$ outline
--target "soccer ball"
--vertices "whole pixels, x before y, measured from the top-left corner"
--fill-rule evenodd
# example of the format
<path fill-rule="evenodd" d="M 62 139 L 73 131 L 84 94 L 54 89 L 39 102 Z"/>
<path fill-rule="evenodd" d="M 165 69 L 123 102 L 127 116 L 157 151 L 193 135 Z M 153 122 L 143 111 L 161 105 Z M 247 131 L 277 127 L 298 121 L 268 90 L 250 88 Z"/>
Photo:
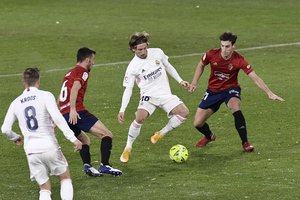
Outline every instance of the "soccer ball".
<path fill-rule="evenodd" d="M 170 149 L 169 154 L 170 159 L 177 163 L 180 163 L 185 162 L 188 158 L 188 151 L 186 147 L 182 145 L 178 144 L 176 145 L 175 145 Z"/>

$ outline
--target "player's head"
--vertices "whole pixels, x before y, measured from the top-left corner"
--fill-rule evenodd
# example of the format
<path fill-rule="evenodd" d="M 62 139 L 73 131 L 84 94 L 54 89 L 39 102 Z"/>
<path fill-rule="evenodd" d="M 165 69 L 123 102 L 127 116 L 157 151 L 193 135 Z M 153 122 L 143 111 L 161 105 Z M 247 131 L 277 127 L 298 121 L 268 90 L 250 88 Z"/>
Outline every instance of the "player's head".
<path fill-rule="evenodd" d="M 96 52 L 93 50 L 86 47 L 84 47 L 80 48 L 77 52 L 77 63 L 78 63 L 86 67 L 90 71 L 92 66 L 94 63 Z"/>
<path fill-rule="evenodd" d="M 145 32 L 136 32 L 130 36 L 129 43 L 129 49 L 133 52 L 140 58 L 145 59 L 147 56 L 147 48 L 149 43 L 148 42 L 149 38 L 149 34 Z"/>
<path fill-rule="evenodd" d="M 38 68 L 28 67 L 30 68 L 26 68 L 23 73 L 23 82 L 26 88 L 27 87 L 33 87 L 31 86 L 39 87 L 39 78 L 40 80 L 39 70 Z"/>
<path fill-rule="evenodd" d="M 233 34 L 235 33 L 227 32 L 225 32 L 221 34 L 219 38 L 221 43 L 221 54 L 223 58 L 228 59 L 230 58 L 233 52 L 235 47 L 234 45 L 237 39 L 237 35 Z"/>

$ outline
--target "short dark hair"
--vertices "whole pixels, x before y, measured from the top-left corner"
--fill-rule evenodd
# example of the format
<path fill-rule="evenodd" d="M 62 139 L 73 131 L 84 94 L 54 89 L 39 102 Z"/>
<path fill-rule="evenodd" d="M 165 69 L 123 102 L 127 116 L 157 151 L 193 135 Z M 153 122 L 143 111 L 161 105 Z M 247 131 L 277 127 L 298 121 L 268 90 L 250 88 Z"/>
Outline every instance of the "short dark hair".
<path fill-rule="evenodd" d="M 221 41 L 229 41 L 233 44 L 231 45 L 234 45 L 237 39 L 237 35 L 231 32 L 225 32 L 221 34 L 219 38 Z"/>
<path fill-rule="evenodd" d="M 23 81 L 29 86 L 34 86 L 37 81 L 38 81 L 40 77 L 39 73 L 39 69 L 38 68 L 30 67 L 28 68 L 26 68 L 23 73 Z"/>
<path fill-rule="evenodd" d="M 77 52 L 77 62 L 81 62 L 85 60 L 86 58 L 93 57 L 91 56 L 96 54 L 96 52 L 95 51 L 86 47 L 84 47 L 80 48 Z"/>
<path fill-rule="evenodd" d="M 131 35 L 129 41 L 129 48 L 131 51 L 138 45 L 143 43 L 147 43 L 148 45 L 149 35 L 147 32 L 143 31 L 144 32 L 137 32 Z"/>

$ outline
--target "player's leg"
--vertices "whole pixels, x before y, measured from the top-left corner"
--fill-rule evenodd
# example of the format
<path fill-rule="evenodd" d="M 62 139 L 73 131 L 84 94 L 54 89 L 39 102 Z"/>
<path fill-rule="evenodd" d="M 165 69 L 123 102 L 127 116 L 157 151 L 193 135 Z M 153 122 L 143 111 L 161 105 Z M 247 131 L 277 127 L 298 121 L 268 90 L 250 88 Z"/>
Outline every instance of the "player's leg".
<path fill-rule="evenodd" d="M 49 178 L 46 182 L 40 185 L 39 184 L 40 189 L 39 194 L 39 200 L 51 200 L 51 184 Z"/>
<path fill-rule="evenodd" d="M 165 105 L 164 110 L 166 110 L 170 117 L 170 118 L 167 124 L 159 131 L 154 134 L 151 138 L 151 142 L 154 144 L 158 142 L 160 140 L 170 131 L 176 128 L 182 124 L 183 123 L 184 123 L 189 114 L 189 111 L 185 104 L 180 101 L 178 101 L 179 105 L 173 101 L 173 104 L 172 101 L 168 104 L 171 105 L 177 105 L 172 109 L 169 113 L 168 111 L 168 105 Z"/>
<path fill-rule="evenodd" d="M 74 133 L 77 138 L 82 142 L 82 148 L 79 152 L 83 163 L 83 170 L 87 175 L 97 177 L 103 176 L 102 175 L 99 171 L 92 167 L 91 161 L 90 148 L 90 138 L 82 131 L 85 127 L 85 122 L 88 122 L 87 127 L 94 125 L 90 123 L 94 123 L 97 121 L 97 117 L 96 119 L 92 118 L 92 120 L 88 120 L 86 113 L 89 113 L 86 111 L 79 111 L 80 119 L 78 119 L 78 123 L 75 125 L 71 124 L 68 122 L 69 118 L 69 114 L 65 114 L 64 117 L 68 124 L 70 128 Z"/>
<path fill-rule="evenodd" d="M 36 154 L 31 154 L 27 155 L 27 159 L 30 173 L 30 178 L 32 181 L 35 180 L 39 186 L 40 189 L 39 194 L 39 200 L 51 200 L 51 185 L 48 174 L 48 170 L 47 165 L 44 161 L 45 160 L 44 153 L 40 153 Z"/>
<path fill-rule="evenodd" d="M 208 108 L 206 109 L 198 108 L 195 115 L 193 125 L 194 123 L 194 126 L 198 131 L 204 135 L 205 136 L 196 143 L 196 147 L 198 147 L 200 148 L 205 146 L 210 142 L 215 140 L 216 138 L 215 134 L 211 131 L 209 126 L 206 122 L 209 118 L 214 112 L 212 109 Z"/>
<path fill-rule="evenodd" d="M 60 188 L 60 195 L 62 200 L 72 200 L 73 198 L 73 187 L 71 178 L 70 173 L 68 167 L 65 172 L 59 175 L 60 183 L 61 187 Z"/>
<path fill-rule="evenodd" d="M 247 133 L 246 122 L 243 114 L 241 110 L 240 109 L 241 100 L 240 99 L 236 97 L 231 97 L 227 103 L 227 105 L 230 109 L 233 114 L 235 125 L 237 132 L 238 132 L 242 142 L 242 145 L 245 151 L 253 151 L 254 149 L 254 147 L 248 142 Z"/>
<path fill-rule="evenodd" d="M 142 125 L 145 120 L 149 115 L 148 111 L 143 109 L 138 109 L 136 113 L 136 117 L 134 121 L 131 124 L 129 128 L 126 145 L 120 158 L 120 161 L 124 163 L 127 163 L 129 160 L 130 155 L 132 150 L 132 146 L 137 137 L 139 136 Z"/>
<path fill-rule="evenodd" d="M 189 114 L 189 110 L 188 109 L 182 101 L 175 95 L 168 95 L 166 96 L 158 98 L 160 99 L 158 104 L 168 115 L 170 119 L 166 125 L 159 131 L 156 132 L 150 139 L 153 144 L 157 143 L 157 142 L 165 136 L 165 134 L 181 125 L 185 121 Z"/>
<path fill-rule="evenodd" d="M 113 175 L 116 176 L 122 175 L 122 171 L 112 168 L 109 162 L 110 157 L 112 148 L 112 134 L 110 130 L 99 120 L 90 128 L 89 132 L 97 137 L 101 140 L 100 148 L 101 158 L 101 164 L 99 168 L 99 171 L 103 173 L 108 173 Z"/>

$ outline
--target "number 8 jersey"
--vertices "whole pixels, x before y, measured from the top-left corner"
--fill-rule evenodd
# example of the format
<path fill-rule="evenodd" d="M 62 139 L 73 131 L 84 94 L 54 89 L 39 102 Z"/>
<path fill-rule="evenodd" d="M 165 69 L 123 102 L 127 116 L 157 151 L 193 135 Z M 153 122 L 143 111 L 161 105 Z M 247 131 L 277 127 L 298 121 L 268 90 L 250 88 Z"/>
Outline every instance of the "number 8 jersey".
<path fill-rule="evenodd" d="M 8 138 L 13 140 L 13 138 L 16 134 L 12 130 L 12 126 L 15 120 L 18 119 L 20 129 L 24 137 L 24 147 L 26 154 L 39 153 L 45 152 L 51 150 L 58 149 L 59 147 L 55 134 L 52 119 L 57 126 L 61 129 L 66 138 L 72 142 L 76 140 L 74 134 L 68 126 L 65 120 L 59 111 L 57 107 L 55 99 L 53 94 L 49 92 L 38 89 L 34 87 L 30 87 L 25 89 L 23 93 L 12 102 L 5 117 L 3 125 L 1 128 Z"/>

